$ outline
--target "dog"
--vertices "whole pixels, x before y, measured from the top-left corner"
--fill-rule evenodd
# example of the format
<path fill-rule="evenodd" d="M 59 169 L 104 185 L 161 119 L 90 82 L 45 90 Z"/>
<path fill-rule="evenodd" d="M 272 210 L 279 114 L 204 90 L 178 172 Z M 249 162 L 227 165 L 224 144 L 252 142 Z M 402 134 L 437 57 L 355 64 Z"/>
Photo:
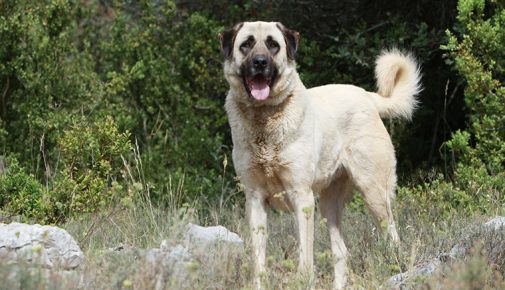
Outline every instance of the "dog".
<path fill-rule="evenodd" d="M 356 86 L 332 84 L 308 89 L 304 86 L 297 72 L 295 59 L 300 34 L 277 22 L 243 22 L 220 34 L 221 48 L 224 55 L 224 75 L 230 87 L 226 98 L 225 107 L 232 133 L 234 166 L 240 181 L 245 187 L 247 217 L 251 232 L 251 241 L 254 259 L 254 282 L 257 288 L 261 288 L 261 275 L 266 270 L 267 222 L 267 210 L 270 206 L 293 212 L 297 220 L 299 255 L 298 271 L 313 276 L 313 246 L 315 195 L 319 195 L 319 207 L 329 229 L 332 253 L 334 257 L 334 289 L 340 289 L 346 286 L 346 268 L 347 250 L 343 240 L 340 225 L 345 202 L 351 197 L 354 189 L 360 192 L 378 227 L 387 232 L 391 241 L 398 244 L 399 240 L 391 207 L 396 185 L 396 162 L 393 144 L 381 118 L 399 117 L 410 119 L 417 103 L 416 96 L 421 89 L 419 66 L 411 55 L 394 50 L 384 52 L 377 58 L 375 72 L 379 92 L 369 92 Z"/>

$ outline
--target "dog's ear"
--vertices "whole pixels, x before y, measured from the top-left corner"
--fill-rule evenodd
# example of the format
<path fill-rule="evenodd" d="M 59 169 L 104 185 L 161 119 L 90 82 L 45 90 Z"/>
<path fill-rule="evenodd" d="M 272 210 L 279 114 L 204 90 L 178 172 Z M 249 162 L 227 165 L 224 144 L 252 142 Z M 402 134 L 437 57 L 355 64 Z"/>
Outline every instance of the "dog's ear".
<path fill-rule="evenodd" d="M 287 47 L 287 57 L 294 60 L 298 46 L 299 40 L 299 33 L 296 31 L 288 29 L 282 24 L 281 23 L 277 23 L 277 27 L 280 29 L 284 36 Z"/>
<path fill-rule="evenodd" d="M 224 31 L 220 33 L 219 32 L 219 36 L 221 44 L 221 49 L 224 55 L 225 59 L 229 59 L 232 55 L 234 42 L 236 37 L 237 33 L 243 25 L 243 23 L 239 23 L 232 28 L 232 29 Z"/>

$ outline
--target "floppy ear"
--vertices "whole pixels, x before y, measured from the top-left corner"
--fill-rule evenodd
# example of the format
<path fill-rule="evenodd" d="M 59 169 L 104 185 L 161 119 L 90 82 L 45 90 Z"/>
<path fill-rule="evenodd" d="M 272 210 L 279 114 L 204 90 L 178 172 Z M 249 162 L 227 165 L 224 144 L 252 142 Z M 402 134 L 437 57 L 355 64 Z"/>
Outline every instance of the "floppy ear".
<path fill-rule="evenodd" d="M 298 46 L 299 40 L 299 33 L 296 31 L 288 29 L 282 24 L 281 23 L 277 23 L 277 27 L 280 29 L 284 36 L 286 42 L 287 48 L 287 54 L 290 59 L 294 60 Z"/>
<path fill-rule="evenodd" d="M 225 59 L 229 59 L 232 56 L 234 41 L 237 33 L 243 25 L 243 23 L 238 23 L 240 24 L 235 25 L 232 29 L 219 33 L 219 37 L 221 42 L 221 49 L 224 55 Z"/>

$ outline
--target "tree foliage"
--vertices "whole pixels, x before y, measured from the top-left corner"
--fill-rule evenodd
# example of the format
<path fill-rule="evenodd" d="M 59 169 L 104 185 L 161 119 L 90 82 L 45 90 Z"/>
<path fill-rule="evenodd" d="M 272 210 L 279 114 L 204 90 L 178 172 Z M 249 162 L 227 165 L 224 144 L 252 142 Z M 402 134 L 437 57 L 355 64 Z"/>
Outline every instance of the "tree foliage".
<path fill-rule="evenodd" d="M 453 133 L 452 138 L 445 143 L 452 151 L 456 160 L 455 173 L 454 179 L 459 186 L 476 195 L 475 199 L 497 199 L 504 203 L 505 179 L 505 60 L 503 54 L 505 47 L 505 6 L 503 2 L 478 0 L 460 0 L 458 4 L 458 19 L 461 25 L 458 32 L 447 31 L 448 43 L 442 47 L 454 62 L 454 66 L 457 71 L 465 80 L 466 84 L 464 94 L 465 103 L 470 111 L 467 128 Z"/>
<path fill-rule="evenodd" d="M 226 87 L 221 76 L 221 58 L 215 36 L 223 27 L 195 13 L 181 20 L 172 2 L 155 3 L 151 1 L 128 2 L 122 1 L 110 6 L 100 2 L 83 3 L 71 1 L 5 1 L 0 4 L 0 37 L 4 44 L 0 49 L 0 83 L 2 87 L 0 118 L 1 154 L 9 155 L 8 166 L 20 164 L 19 171 L 33 173 L 34 178 L 6 174 L 5 178 L 41 182 L 44 194 L 36 194 L 40 213 L 48 213 L 48 220 L 54 221 L 74 213 L 91 212 L 127 194 L 116 190 L 114 184 L 135 184 L 134 178 L 143 179 L 155 199 L 168 192 L 169 182 L 184 183 L 188 199 L 194 198 L 204 192 L 212 192 L 212 197 L 223 190 L 221 160 L 224 156 L 223 132 L 226 122 L 223 106 Z M 143 165 L 142 172 L 134 172 L 136 177 L 125 177 L 125 166 L 131 161 Z M 9 208 L 17 198 L 2 199 L 2 207 Z M 13 185 L 0 194 L 14 196 L 17 187 Z M 143 153 L 134 160 L 132 148 L 137 147 Z"/>

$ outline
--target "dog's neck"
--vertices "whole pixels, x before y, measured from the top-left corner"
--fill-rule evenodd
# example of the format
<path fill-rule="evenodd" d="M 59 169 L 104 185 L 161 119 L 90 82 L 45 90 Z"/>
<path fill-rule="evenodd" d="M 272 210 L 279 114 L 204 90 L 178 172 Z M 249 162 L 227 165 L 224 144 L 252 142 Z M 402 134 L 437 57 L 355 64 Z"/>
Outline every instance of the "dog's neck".
<path fill-rule="evenodd" d="M 272 91 L 270 97 L 273 101 L 272 103 L 268 103 L 265 105 L 281 105 L 289 97 L 293 95 L 300 95 L 300 92 L 306 90 L 296 70 L 292 69 L 290 73 L 285 75 L 276 85 Z"/>
<path fill-rule="evenodd" d="M 259 105 L 246 101 L 236 96 L 229 95 L 226 102 L 226 107 L 228 114 L 230 124 L 233 130 L 240 130 L 244 131 L 240 136 L 247 136 L 252 140 L 256 140 L 260 139 L 265 141 L 269 144 L 279 144 L 289 142 L 288 140 L 297 136 L 297 132 L 304 117 L 306 106 L 298 103 L 304 103 L 308 101 L 306 90 L 295 71 L 295 75 L 290 78 L 290 83 L 285 83 L 286 87 L 281 91 L 287 95 L 277 95 L 276 98 L 281 98 L 281 102 L 276 102 L 275 105 Z"/>

